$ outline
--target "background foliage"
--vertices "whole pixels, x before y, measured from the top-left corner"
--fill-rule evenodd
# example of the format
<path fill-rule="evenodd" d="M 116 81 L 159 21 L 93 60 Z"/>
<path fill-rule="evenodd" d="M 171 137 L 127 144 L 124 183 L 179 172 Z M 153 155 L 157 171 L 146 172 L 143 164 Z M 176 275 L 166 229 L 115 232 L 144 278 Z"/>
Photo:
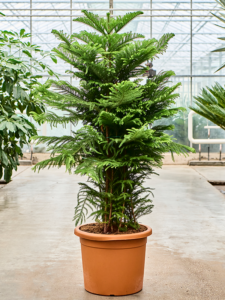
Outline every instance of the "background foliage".
<path fill-rule="evenodd" d="M 202 93 L 198 96 L 194 97 L 196 101 L 194 106 L 190 108 L 197 113 L 202 116 L 211 121 L 215 124 L 219 126 L 223 129 L 225 129 L 225 91 L 224 87 L 217 83 L 211 87 L 207 87 L 202 89 Z M 218 15 L 211 13 L 224 24 L 225 22 L 225 16 L 223 12 Z M 221 10 L 225 10 L 225 0 L 219 0 L 217 1 L 221 6 Z M 211 52 L 225 52 L 225 47 L 223 46 Z M 222 64 L 216 72 L 219 71 L 225 67 L 225 64 Z M 221 37 L 217 39 L 224 41 L 225 37 Z M 225 27 L 221 25 L 215 25 L 224 29 Z"/>
<path fill-rule="evenodd" d="M 50 76 L 54 74 L 49 67 L 41 61 L 46 55 L 51 55 L 52 60 L 56 62 L 56 58 L 48 52 L 44 52 L 37 45 L 32 45 L 28 41 L 30 34 L 25 33 L 25 29 L 21 29 L 19 33 L 8 31 L 0 31 L 0 179 L 3 178 L 6 182 L 10 181 L 13 169 L 16 170 L 19 163 L 18 158 L 23 155 L 22 152 L 23 145 L 28 143 L 30 137 L 37 134 L 36 130 L 33 124 L 26 117 L 19 114 L 25 112 L 29 118 L 31 112 L 35 112 L 39 114 L 45 111 L 42 103 L 34 98 L 33 92 L 33 88 L 38 85 L 39 78 L 42 78 L 42 75 L 33 75 L 32 72 L 43 72 L 43 70 L 47 70 Z M 38 54 L 41 57 L 38 59 L 34 56 Z"/>

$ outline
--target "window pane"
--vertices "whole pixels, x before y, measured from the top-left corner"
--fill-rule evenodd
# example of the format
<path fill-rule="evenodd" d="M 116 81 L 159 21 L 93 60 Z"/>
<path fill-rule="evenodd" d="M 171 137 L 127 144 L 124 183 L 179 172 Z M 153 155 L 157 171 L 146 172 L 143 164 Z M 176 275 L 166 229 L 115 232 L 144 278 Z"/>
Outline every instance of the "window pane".
<path fill-rule="evenodd" d="M 168 86 L 172 86 L 180 82 L 181 86 L 176 90 L 176 93 L 179 93 L 180 96 L 176 99 L 176 104 L 173 105 L 173 107 L 184 107 L 188 110 L 184 112 L 180 112 L 174 116 L 169 118 L 166 118 L 156 122 L 157 123 L 153 125 L 160 125 L 158 124 L 167 125 L 171 124 L 175 126 L 174 130 L 166 131 L 166 133 L 173 136 L 176 140 L 176 142 L 181 143 L 185 145 L 190 145 L 190 143 L 188 139 L 188 114 L 189 110 L 188 108 L 190 105 L 190 80 L 189 78 L 181 77 L 173 77 L 170 82 Z"/>
<path fill-rule="evenodd" d="M 212 122 L 198 115 L 194 115 L 193 118 L 193 137 L 197 139 L 207 139 L 208 137 L 208 129 L 204 128 L 204 126 L 216 126 Z M 193 78 L 193 96 L 196 96 L 200 94 L 202 89 L 203 88 L 207 86 L 210 87 L 216 83 L 214 82 L 218 82 L 222 85 L 224 85 L 224 78 L 216 78 L 216 79 L 212 77 L 196 77 L 198 78 Z M 224 139 L 225 137 L 225 131 L 221 129 L 211 129 L 210 132 L 210 139 Z M 202 152 L 208 152 L 208 147 L 210 147 L 210 152 L 219 152 L 219 149 L 220 145 L 218 144 L 212 145 L 208 145 L 206 144 L 201 146 L 202 150 Z M 198 152 L 198 145 L 193 145 L 193 146 Z M 225 151 L 225 145 L 223 145 L 223 151 Z M 195 101 L 193 98 L 193 105 Z"/>

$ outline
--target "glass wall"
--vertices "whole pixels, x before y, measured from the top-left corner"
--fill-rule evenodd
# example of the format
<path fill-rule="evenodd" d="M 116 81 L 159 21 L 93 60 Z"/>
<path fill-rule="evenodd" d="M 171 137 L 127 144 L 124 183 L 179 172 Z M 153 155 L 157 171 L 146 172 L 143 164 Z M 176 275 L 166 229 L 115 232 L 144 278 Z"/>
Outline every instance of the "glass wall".
<path fill-rule="evenodd" d="M 210 52 L 223 44 L 216 38 L 225 35 L 225 30 L 216 26 L 219 22 L 211 13 L 218 13 L 218 4 L 213 0 L 176 0 L 143 0 L 139 1 L 133 0 L 52 0 L 48 1 L 40 0 L 2 0 L 0 11 L 4 13 L 6 17 L 1 17 L 1 30 L 13 30 L 17 31 L 23 28 L 32 33 L 31 42 L 39 45 L 45 50 L 50 50 L 59 44 L 51 32 L 52 29 L 62 30 L 67 33 L 78 32 L 85 29 L 92 30 L 84 25 L 71 21 L 76 17 L 82 15 L 81 10 L 86 9 L 102 16 L 109 10 L 115 15 L 121 15 L 131 11 L 143 10 L 144 14 L 132 21 L 124 30 L 142 33 L 147 39 L 152 37 L 159 39 L 162 34 L 171 32 L 176 35 L 170 42 L 167 52 L 154 61 L 154 68 L 158 72 L 162 70 L 173 70 L 176 74 L 170 84 L 181 82 L 182 86 L 178 89 L 181 96 L 177 99 L 176 106 L 183 106 L 187 108 L 187 112 L 178 114 L 171 120 L 175 127 L 175 131 L 171 132 L 178 141 L 190 145 L 187 136 L 188 124 L 187 119 L 188 113 L 188 107 L 192 104 L 194 96 L 199 94 L 202 88 L 207 85 L 211 87 L 216 81 L 223 84 L 225 80 L 225 71 L 215 72 L 225 61 L 225 54 Z M 195 129 L 195 137 L 202 138 L 207 138 L 206 120 L 196 115 L 194 119 Z M 40 130 L 41 134 L 56 135 L 69 134 L 71 127 L 51 129 L 46 123 Z M 65 78 L 75 84 L 79 84 L 64 71 L 69 67 L 59 60 L 58 64 L 51 67 Z M 220 129 L 212 129 L 212 138 L 224 137 L 225 133 Z M 211 151 L 219 151 L 219 145 L 211 145 Z M 207 145 L 202 147 L 202 151 L 207 151 Z"/>

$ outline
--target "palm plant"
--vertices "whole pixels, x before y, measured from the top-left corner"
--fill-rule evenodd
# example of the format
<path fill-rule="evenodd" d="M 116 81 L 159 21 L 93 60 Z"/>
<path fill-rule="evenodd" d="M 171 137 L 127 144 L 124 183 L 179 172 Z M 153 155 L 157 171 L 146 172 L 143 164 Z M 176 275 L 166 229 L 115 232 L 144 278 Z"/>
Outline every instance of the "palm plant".
<path fill-rule="evenodd" d="M 73 131 L 71 136 L 52 137 L 38 136 L 34 138 L 39 143 L 46 143 L 52 153 L 50 158 L 35 165 L 34 170 L 38 170 L 48 167 L 65 165 L 69 173 L 75 167 L 75 174 L 88 175 L 88 183 L 81 183 L 74 218 L 76 224 L 84 222 L 86 214 L 93 209 L 91 215 L 99 222 L 104 223 L 104 232 L 125 231 L 130 227 L 139 229 L 138 218 L 151 212 L 153 206 L 150 197 L 152 192 L 150 187 L 143 187 L 144 180 L 150 175 L 155 173 L 154 168 L 162 166 L 163 152 L 180 153 L 186 154 L 191 148 L 176 143 L 164 130 L 172 129 L 172 125 L 154 126 L 154 122 L 162 118 L 168 118 L 184 108 L 170 108 L 179 95 L 174 92 L 180 83 L 168 88 L 166 84 L 174 72 L 170 71 L 160 73 L 142 86 L 140 77 L 150 69 L 142 64 L 148 60 L 151 60 L 164 52 L 173 34 L 164 34 L 160 40 L 153 39 L 141 40 L 145 36 L 135 33 L 119 33 L 125 26 L 143 12 L 135 12 L 113 18 L 108 13 L 105 19 L 84 10 L 84 17 L 80 17 L 73 20 L 91 26 L 96 32 L 83 31 L 70 35 L 53 29 L 53 33 L 61 42 L 58 47 L 53 49 L 56 55 L 67 63 L 71 65 L 73 69 L 67 72 L 80 79 L 80 86 L 76 87 L 66 81 L 50 80 L 46 83 L 38 87 L 36 97 L 44 100 L 45 104 L 57 110 L 66 112 L 61 118 L 56 112 L 48 111 L 40 115 L 33 114 L 37 121 L 47 121 L 52 125 L 72 123 L 75 127 L 80 119 L 83 123 L 83 127 L 77 131 Z"/>
<path fill-rule="evenodd" d="M 195 103 L 198 107 L 190 107 L 191 109 L 200 115 L 211 121 L 223 129 L 225 129 L 225 89 L 218 83 L 217 83 L 211 88 L 207 87 L 202 89 L 202 94 L 196 97 L 194 97 L 196 101 Z"/>
<path fill-rule="evenodd" d="M 200 96 L 195 97 L 193 98 L 197 101 L 194 103 L 198 106 L 191 106 L 190 109 L 191 109 L 200 115 L 211 121 L 225 130 L 225 91 L 223 87 L 218 83 L 217 83 L 209 89 L 209 87 L 203 88 Z M 216 18 L 225 23 L 225 16 L 223 13 L 219 13 L 219 16 L 212 13 Z M 225 0 L 216 0 L 221 5 L 220 9 L 225 10 Z M 223 46 L 211 52 L 225 52 L 225 47 Z M 219 71 L 225 67 L 224 63 L 216 72 Z M 219 37 L 220 40 L 224 41 L 225 39 L 224 37 Z M 215 25 L 219 27 L 223 28 L 225 26 Z"/>

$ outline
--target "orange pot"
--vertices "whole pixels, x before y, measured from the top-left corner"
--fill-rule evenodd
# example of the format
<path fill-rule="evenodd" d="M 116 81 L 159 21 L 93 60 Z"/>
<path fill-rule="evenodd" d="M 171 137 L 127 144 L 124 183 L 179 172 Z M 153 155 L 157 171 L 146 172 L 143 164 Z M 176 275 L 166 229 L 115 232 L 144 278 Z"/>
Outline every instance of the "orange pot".
<path fill-rule="evenodd" d="M 143 232 L 132 234 L 113 235 L 93 234 L 79 230 L 81 226 L 75 227 L 74 234 L 80 237 L 83 265 L 84 283 L 85 289 L 89 292 L 96 294 L 108 296 L 119 296 L 133 294 L 142 290 L 143 286 L 144 267 L 145 259 L 145 253 L 147 237 L 152 234 L 152 229 L 145 225 L 148 229 Z"/>

